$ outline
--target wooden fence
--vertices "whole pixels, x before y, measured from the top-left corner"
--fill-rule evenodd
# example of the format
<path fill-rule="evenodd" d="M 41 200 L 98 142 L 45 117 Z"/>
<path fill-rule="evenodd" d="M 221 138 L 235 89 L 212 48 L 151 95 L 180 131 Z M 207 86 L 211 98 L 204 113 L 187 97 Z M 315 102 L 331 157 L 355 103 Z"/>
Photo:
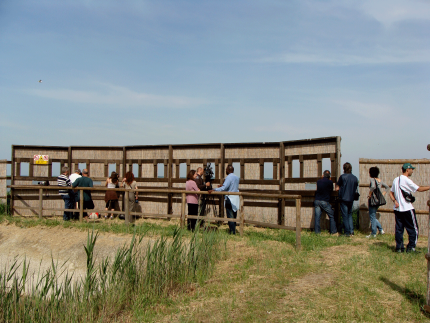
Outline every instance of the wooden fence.
<path fill-rule="evenodd" d="M 104 209 L 83 210 L 83 203 L 80 203 L 79 214 L 79 220 L 82 221 L 84 212 L 92 212 L 116 214 L 125 214 L 125 224 L 133 222 L 134 217 L 150 218 L 176 218 L 180 219 L 181 228 L 183 227 L 186 219 L 200 219 L 209 222 L 222 221 L 235 222 L 239 224 L 239 232 L 242 236 L 245 224 L 274 228 L 292 230 L 296 230 L 296 248 L 298 251 L 301 247 L 301 195 L 267 194 L 239 192 L 212 192 L 211 195 L 221 197 L 228 195 L 238 195 L 240 199 L 240 207 L 238 211 L 238 217 L 234 219 L 216 216 L 194 216 L 186 215 L 186 194 L 209 195 L 207 191 L 193 191 L 160 189 L 136 189 L 138 190 L 119 188 L 93 187 L 78 187 L 74 188 L 66 187 L 61 187 L 61 189 L 78 190 L 82 201 L 84 191 L 103 192 L 110 190 L 124 193 L 124 201 L 128 201 L 129 194 L 136 192 L 143 194 L 172 194 L 181 195 L 181 210 L 180 214 L 163 213 L 130 212 L 128 203 L 124 203 L 124 211 L 107 211 Z M 268 199 L 277 199 L 285 206 L 285 200 L 293 200 L 295 206 L 296 214 L 295 226 L 291 226 L 268 223 L 247 219 L 244 210 L 244 196 L 249 198 Z M 37 214 L 39 218 L 46 217 L 43 213 L 45 211 L 76 212 L 76 209 L 54 208 L 47 208 L 43 206 L 44 196 L 44 191 L 59 190 L 60 186 L 18 185 L 11 185 L 11 188 L 22 190 L 38 190 L 38 203 L 37 207 L 31 206 L 14 206 L 19 210 L 30 210 Z"/>
<path fill-rule="evenodd" d="M 31 216 L 35 213 L 32 209 L 37 209 L 38 190 L 31 191 L 14 188 L 14 185 L 23 186 L 30 186 L 39 181 L 46 181 L 53 185 L 57 185 L 57 176 L 62 166 L 68 166 L 72 174 L 76 168 L 87 168 L 93 181 L 105 181 L 113 169 L 122 176 L 129 170 L 134 173 L 138 187 L 144 189 L 168 189 L 173 193 L 154 193 L 144 197 L 145 207 L 149 213 L 180 214 L 180 204 L 174 201 L 174 192 L 184 189 L 186 179 L 182 176 L 190 170 L 205 166 L 207 162 L 211 162 L 215 173 L 213 181 L 214 185 L 222 183 L 225 177 L 225 169 L 227 165 L 234 165 L 235 173 L 240 179 L 240 191 L 244 193 L 276 194 L 287 195 L 302 195 L 302 227 L 310 229 L 314 227 L 314 210 L 313 203 L 315 191 L 309 184 L 315 184 L 325 168 L 331 170 L 333 183 L 340 174 L 340 136 L 290 141 L 253 143 L 220 143 L 177 145 L 160 145 L 112 147 L 98 146 L 39 146 L 17 145 L 12 146 L 11 167 L 11 210 L 13 215 Z M 295 204 L 291 201 L 271 201 L 245 198 L 244 205 L 247 210 L 252 210 L 249 220 L 271 224 L 293 226 L 295 222 Z M 63 202 L 60 196 L 52 194 L 43 204 L 52 208 L 61 208 Z M 104 192 L 94 192 L 93 200 L 97 209 L 104 208 Z M 49 155 L 48 164 L 38 164 L 34 159 L 35 155 Z M 322 228 L 328 228 L 328 221 L 322 218 Z M 223 198 L 221 195 L 218 205 L 223 206 Z M 30 209 L 23 209 L 18 207 L 33 207 Z M 220 208 L 222 218 L 224 209 Z M 54 214 L 60 215 L 60 210 Z"/>

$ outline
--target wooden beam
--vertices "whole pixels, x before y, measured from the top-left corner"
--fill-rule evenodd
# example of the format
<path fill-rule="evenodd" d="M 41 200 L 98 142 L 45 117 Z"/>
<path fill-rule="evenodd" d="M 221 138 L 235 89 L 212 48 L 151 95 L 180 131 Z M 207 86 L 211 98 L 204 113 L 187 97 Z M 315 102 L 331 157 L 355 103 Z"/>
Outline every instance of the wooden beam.
<path fill-rule="evenodd" d="M 300 167 L 300 178 L 303 178 L 304 176 L 304 162 L 303 155 L 300 155 L 299 159 Z"/>
<path fill-rule="evenodd" d="M 296 199 L 296 250 L 299 251 L 300 251 L 301 247 L 301 199 Z"/>

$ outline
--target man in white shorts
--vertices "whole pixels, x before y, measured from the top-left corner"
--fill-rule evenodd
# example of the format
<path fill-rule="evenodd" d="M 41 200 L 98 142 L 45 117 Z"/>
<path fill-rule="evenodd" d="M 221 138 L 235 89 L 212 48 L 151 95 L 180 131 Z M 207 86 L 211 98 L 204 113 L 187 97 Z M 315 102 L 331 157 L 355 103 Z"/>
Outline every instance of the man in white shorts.
<path fill-rule="evenodd" d="M 414 208 L 411 202 L 409 202 L 405 199 L 403 191 L 408 194 L 411 194 L 415 192 L 423 192 L 429 190 L 430 186 L 418 186 L 409 178 L 412 174 L 415 168 L 409 163 L 405 163 L 402 167 L 403 174 L 394 179 L 389 196 L 394 203 L 394 209 L 396 225 L 395 228 L 396 252 L 404 252 L 405 250 L 403 242 L 403 238 L 404 228 L 407 232 L 409 237 L 409 242 L 406 249 L 406 252 L 415 252 L 415 248 L 418 238 L 419 231 Z"/>

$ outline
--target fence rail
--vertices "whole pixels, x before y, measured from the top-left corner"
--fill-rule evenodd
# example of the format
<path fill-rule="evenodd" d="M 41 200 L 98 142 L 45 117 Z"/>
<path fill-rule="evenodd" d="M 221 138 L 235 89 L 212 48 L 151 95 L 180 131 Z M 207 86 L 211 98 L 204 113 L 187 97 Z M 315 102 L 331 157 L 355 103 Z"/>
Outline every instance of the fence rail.
<path fill-rule="evenodd" d="M 51 186 L 29 185 L 10 185 L 12 189 L 33 190 L 38 190 L 39 194 L 39 202 L 38 207 L 32 207 L 12 206 L 12 214 L 15 209 L 29 209 L 37 212 L 40 219 L 43 217 L 43 211 L 57 211 L 76 212 L 76 209 L 54 208 L 43 208 L 43 191 L 65 189 L 79 191 L 80 201 L 82 201 L 84 191 L 91 191 L 104 192 L 109 191 L 124 192 L 124 201 L 127 201 L 129 194 L 134 192 L 152 194 L 172 194 L 181 195 L 181 215 L 169 214 L 163 214 L 139 212 L 130 212 L 128 203 L 123 203 L 124 211 L 108 211 L 112 214 L 125 214 L 125 224 L 133 223 L 133 216 L 163 218 L 179 218 L 181 227 L 184 227 L 186 219 L 201 219 L 209 222 L 222 221 L 235 222 L 239 224 L 239 232 L 242 237 L 245 224 L 296 231 L 296 249 L 300 251 L 301 245 L 301 195 L 272 194 L 243 192 L 212 192 L 211 195 L 237 195 L 240 199 L 240 206 L 237 219 L 220 217 L 198 216 L 185 215 L 186 198 L 186 194 L 210 195 L 205 191 L 189 191 L 173 189 L 128 189 L 122 188 L 90 187 L 78 187 L 74 188 L 68 187 Z M 263 199 L 276 199 L 280 201 L 285 205 L 285 200 L 294 200 L 296 209 L 296 225 L 295 227 L 256 221 L 246 219 L 244 208 L 244 197 Z M 83 221 L 83 216 L 84 212 L 106 212 L 106 210 L 101 210 L 95 209 L 89 210 L 83 209 L 83 203 L 79 203 L 79 221 Z"/>

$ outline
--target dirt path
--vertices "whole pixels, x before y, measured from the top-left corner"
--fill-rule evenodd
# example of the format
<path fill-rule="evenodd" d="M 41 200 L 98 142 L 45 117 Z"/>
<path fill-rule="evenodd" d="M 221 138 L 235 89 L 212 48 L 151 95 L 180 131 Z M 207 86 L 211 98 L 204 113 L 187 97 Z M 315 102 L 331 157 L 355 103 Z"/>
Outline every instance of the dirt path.
<path fill-rule="evenodd" d="M 85 276 L 86 266 L 86 257 L 84 246 L 87 242 L 87 232 L 71 228 L 55 227 L 41 227 L 21 228 L 14 225 L 0 225 L 0 269 L 8 268 L 16 256 L 20 260 L 25 259 L 30 262 L 30 272 L 36 273 L 40 270 L 43 271 L 51 267 L 52 259 L 60 265 L 65 263 L 65 268 L 70 272 L 74 272 L 75 279 Z M 120 235 L 109 233 L 101 233 L 98 238 L 95 247 L 95 254 L 96 262 L 107 257 L 113 258 L 118 248 L 131 243 L 132 235 Z M 149 240 L 148 238 L 142 245 L 146 245 Z"/>

